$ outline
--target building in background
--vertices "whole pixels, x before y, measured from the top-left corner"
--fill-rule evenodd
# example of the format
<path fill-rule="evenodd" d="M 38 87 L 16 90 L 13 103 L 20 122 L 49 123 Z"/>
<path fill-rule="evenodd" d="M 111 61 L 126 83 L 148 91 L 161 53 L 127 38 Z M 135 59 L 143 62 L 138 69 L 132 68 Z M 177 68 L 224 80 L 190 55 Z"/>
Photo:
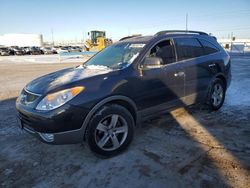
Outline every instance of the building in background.
<path fill-rule="evenodd" d="M 5 46 L 21 46 L 19 47 L 26 46 L 36 46 L 40 47 L 43 46 L 43 36 L 40 34 L 3 34 L 5 35 L 0 35 L 0 45 Z"/>
<path fill-rule="evenodd" d="M 231 52 L 236 52 L 241 53 L 250 52 L 250 39 L 236 39 L 235 37 L 231 39 L 218 39 L 218 41 L 221 45 L 223 47 L 227 50 Z"/>

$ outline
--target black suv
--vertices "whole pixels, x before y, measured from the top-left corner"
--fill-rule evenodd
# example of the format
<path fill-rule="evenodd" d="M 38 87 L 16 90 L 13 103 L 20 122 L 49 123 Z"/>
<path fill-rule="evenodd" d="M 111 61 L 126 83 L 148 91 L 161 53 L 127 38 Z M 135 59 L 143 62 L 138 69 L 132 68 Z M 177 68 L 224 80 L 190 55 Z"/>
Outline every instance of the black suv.
<path fill-rule="evenodd" d="M 91 150 L 100 155 L 109 156 L 119 153 L 127 147 L 133 138 L 134 128 L 144 120 L 175 107 L 185 106 L 199 102 L 204 102 L 213 110 L 218 110 L 223 104 L 226 91 L 231 81 L 230 57 L 218 43 L 215 38 L 203 32 L 191 31 L 162 31 L 152 36 L 146 36 L 134 37 L 117 42 L 98 53 L 85 63 L 79 66 L 58 71 L 38 78 L 27 84 L 16 101 L 16 106 L 18 113 L 18 118 L 21 128 L 35 135 L 44 142 L 54 144 L 67 144 L 78 143 L 86 140 Z"/>

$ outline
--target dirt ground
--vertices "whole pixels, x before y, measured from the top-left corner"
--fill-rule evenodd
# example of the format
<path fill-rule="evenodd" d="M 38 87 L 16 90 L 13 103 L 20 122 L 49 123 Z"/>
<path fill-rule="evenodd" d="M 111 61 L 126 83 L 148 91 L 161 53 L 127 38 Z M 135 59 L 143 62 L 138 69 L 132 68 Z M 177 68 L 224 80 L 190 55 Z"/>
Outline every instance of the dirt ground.
<path fill-rule="evenodd" d="M 92 154 L 85 144 L 54 146 L 45 144 L 18 129 L 15 114 L 15 100 L 20 90 L 27 82 L 40 75 L 59 69 L 71 66 L 79 63 L 34 64 L 16 63 L 0 62 L 0 162 L 0 187 L 99 187 L 179 187 L 241 187 L 247 188 L 250 184 L 250 70 L 250 56 L 232 56 L 232 82 L 227 94 L 224 106 L 218 112 L 210 112 L 200 105 L 175 110 L 156 119 L 144 123 L 142 128 L 137 128 L 134 140 L 128 150 L 118 156 L 108 159 L 101 159 Z"/>

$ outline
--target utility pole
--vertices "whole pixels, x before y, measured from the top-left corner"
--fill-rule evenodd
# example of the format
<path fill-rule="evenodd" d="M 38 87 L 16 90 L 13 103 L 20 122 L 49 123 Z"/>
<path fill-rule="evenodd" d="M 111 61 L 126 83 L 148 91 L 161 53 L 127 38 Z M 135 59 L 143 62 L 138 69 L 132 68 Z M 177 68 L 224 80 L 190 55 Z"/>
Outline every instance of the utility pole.
<path fill-rule="evenodd" d="M 54 47 L 54 39 L 53 28 L 51 28 L 51 32 L 52 40 L 52 44 Z"/>
<path fill-rule="evenodd" d="M 188 30 L 188 13 L 186 13 L 186 33 Z"/>

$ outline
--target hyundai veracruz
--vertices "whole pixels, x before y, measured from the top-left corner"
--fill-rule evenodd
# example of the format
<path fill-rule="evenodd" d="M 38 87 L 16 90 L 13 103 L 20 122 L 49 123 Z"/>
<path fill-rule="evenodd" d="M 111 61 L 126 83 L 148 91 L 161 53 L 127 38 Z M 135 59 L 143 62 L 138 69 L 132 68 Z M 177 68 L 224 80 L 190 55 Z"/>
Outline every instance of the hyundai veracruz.
<path fill-rule="evenodd" d="M 226 92 L 231 80 L 230 57 L 218 43 L 214 37 L 203 32 L 191 31 L 180 31 L 162 31 L 152 36 L 145 36 L 133 37 L 117 42 L 98 53 L 82 65 L 58 71 L 38 78 L 27 84 L 16 101 L 16 105 L 19 124 L 21 128 L 38 137 L 41 141 L 52 144 L 71 144 L 86 141 L 90 149 L 97 154 L 108 157 L 120 153 L 129 145 L 133 138 L 134 128 L 144 120 L 160 113 L 166 112 L 171 108 L 185 106 L 200 102 L 207 104 L 211 110 L 218 110 L 223 104 Z"/>

